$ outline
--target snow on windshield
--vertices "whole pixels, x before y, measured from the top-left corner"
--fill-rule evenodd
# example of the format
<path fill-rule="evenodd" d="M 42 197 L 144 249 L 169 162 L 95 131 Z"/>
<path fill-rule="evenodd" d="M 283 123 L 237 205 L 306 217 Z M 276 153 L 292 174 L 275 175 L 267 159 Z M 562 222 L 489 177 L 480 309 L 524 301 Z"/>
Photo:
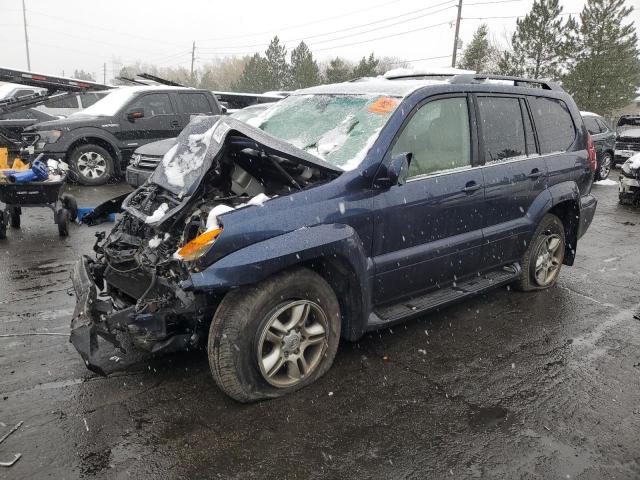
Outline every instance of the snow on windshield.
<path fill-rule="evenodd" d="M 272 107 L 246 122 L 332 164 L 346 170 L 351 170 L 357 167 L 364 158 L 387 120 L 400 102 L 399 98 L 376 95 L 339 95 L 315 94 L 313 95 L 296 95 L 285 98 Z"/>
<path fill-rule="evenodd" d="M 127 88 L 122 88 L 112 91 L 104 97 L 89 107 L 79 112 L 75 112 L 69 116 L 87 115 L 94 116 L 113 116 L 131 99 L 135 92 L 135 90 Z"/>

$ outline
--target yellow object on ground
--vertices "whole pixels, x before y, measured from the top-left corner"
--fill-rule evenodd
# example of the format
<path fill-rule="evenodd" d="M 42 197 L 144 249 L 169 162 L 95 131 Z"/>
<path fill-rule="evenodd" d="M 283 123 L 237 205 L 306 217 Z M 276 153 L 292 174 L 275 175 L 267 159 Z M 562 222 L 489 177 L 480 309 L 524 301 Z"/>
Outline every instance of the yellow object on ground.
<path fill-rule="evenodd" d="M 0 148 L 0 170 L 7 169 L 9 169 L 8 160 L 8 149 L 4 147 Z"/>
<path fill-rule="evenodd" d="M 14 170 L 18 170 L 18 171 L 22 170 L 26 170 L 30 169 L 29 165 L 28 163 L 24 163 L 20 160 L 21 159 L 16 157 L 13 162 L 13 165 L 10 167 Z"/>

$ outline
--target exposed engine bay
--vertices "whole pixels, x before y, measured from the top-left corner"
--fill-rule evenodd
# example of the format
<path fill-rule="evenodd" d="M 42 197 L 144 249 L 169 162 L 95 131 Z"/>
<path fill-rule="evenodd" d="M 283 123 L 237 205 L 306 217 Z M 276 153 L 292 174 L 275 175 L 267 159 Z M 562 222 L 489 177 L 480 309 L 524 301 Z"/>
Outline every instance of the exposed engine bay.
<path fill-rule="evenodd" d="M 152 178 L 122 201 L 122 214 L 111 232 L 97 234 L 95 259 L 83 258 L 76 267 L 73 278 L 78 302 L 72 323 L 72 341 L 90 368 L 100 372 L 93 359 L 99 336 L 117 346 L 116 331 L 127 332 L 136 347 L 152 352 L 187 349 L 197 345 L 216 305 L 216 299 L 200 297 L 179 287 L 197 267 L 191 248 L 206 237 L 214 238 L 223 230 L 217 216 L 239 208 L 255 208 L 271 198 L 284 196 L 331 180 L 341 173 L 334 168 L 329 168 L 318 159 L 234 119 L 214 117 L 205 117 L 186 128 L 179 138 L 178 148 L 168 152 Z M 179 176 L 170 173 L 172 167 L 180 172 Z M 215 136 L 220 128 L 224 134 Z"/>

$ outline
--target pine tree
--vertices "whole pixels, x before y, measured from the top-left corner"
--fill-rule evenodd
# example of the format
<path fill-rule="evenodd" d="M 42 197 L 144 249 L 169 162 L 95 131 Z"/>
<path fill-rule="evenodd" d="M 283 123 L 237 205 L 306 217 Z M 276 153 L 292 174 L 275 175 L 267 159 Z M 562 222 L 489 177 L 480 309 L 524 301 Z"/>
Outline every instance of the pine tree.
<path fill-rule="evenodd" d="M 91 81 L 95 81 L 95 80 L 94 76 L 90 73 L 81 69 L 79 70 L 74 70 L 74 72 L 72 78 L 79 80 Z"/>
<path fill-rule="evenodd" d="M 627 104 L 633 97 L 640 83 L 640 63 L 637 37 L 633 24 L 629 18 L 633 8 L 624 6 L 624 0 L 588 0 L 580 16 L 580 26 L 576 30 L 581 49 L 577 52 L 575 67 L 563 78 L 563 86 L 574 98 L 580 108 L 606 115 Z"/>
<path fill-rule="evenodd" d="M 304 42 L 302 42 L 291 52 L 291 67 L 289 88 L 298 89 L 318 85 L 320 81 L 319 67 L 313 57 L 312 53 Z"/>
<path fill-rule="evenodd" d="M 379 75 L 378 68 L 379 61 L 375 58 L 373 53 L 371 53 L 368 58 L 363 56 L 358 65 L 354 68 L 352 76 L 355 78 L 364 77 L 371 77 Z"/>
<path fill-rule="evenodd" d="M 471 41 L 465 49 L 459 62 L 458 67 L 464 69 L 473 70 L 478 73 L 485 73 L 493 70 L 493 65 L 496 61 L 496 56 L 497 52 L 495 47 L 490 43 L 489 36 L 489 30 L 487 24 L 481 24 L 475 32 Z"/>
<path fill-rule="evenodd" d="M 272 89 L 271 84 L 267 82 L 267 78 L 266 74 L 267 70 L 267 61 L 260 54 L 256 53 L 249 60 L 246 64 L 239 79 L 234 85 L 234 90 L 255 93 L 263 93 L 268 90 Z"/>
<path fill-rule="evenodd" d="M 545 78 L 560 79 L 562 66 L 569 53 L 568 49 L 569 43 L 568 35 L 575 23 L 570 16 L 565 22 L 560 15 L 563 9 L 559 4 L 558 0 L 534 0 L 531 11 L 522 19 L 518 19 L 516 30 L 512 38 L 512 52 L 514 64 L 521 68 L 524 75 L 534 78 Z"/>
<path fill-rule="evenodd" d="M 265 53 L 266 63 L 265 80 L 266 90 L 282 90 L 287 88 L 290 83 L 290 68 L 286 59 L 286 50 L 285 46 L 281 44 L 279 38 L 275 35 Z"/>
<path fill-rule="evenodd" d="M 325 72 L 325 76 L 327 83 L 338 83 L 347 81 L 352 78 L 351 73 L 351 68 L 345 61 L 338 57 L 330 62 Z"/>

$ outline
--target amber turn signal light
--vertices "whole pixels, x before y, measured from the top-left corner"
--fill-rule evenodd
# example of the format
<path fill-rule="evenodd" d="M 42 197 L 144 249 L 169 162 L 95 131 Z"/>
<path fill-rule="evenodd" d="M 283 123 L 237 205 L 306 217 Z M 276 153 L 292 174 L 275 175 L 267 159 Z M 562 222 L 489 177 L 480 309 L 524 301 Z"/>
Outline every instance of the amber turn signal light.
<path fill-rule="evenodd" d="M 182 259 L 188 261 L 192 261 L 203 255 L 215 241 L 217 237 L 222 231 L 222 227 L 214 230 L 208 231 L 198 236 L 186 244 L 178 250 L 177 255 Z"/>

